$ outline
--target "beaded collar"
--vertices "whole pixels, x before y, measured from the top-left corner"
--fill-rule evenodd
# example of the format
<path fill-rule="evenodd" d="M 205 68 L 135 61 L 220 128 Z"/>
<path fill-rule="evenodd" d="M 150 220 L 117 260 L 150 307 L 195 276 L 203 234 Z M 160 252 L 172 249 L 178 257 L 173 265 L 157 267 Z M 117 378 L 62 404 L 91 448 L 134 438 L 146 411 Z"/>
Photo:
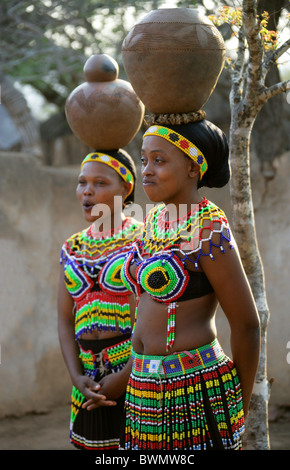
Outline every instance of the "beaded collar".
<path fill-rule="evenodd" d="M 163 251 L 168 249 L 181 252 L 186 258 L 192 253 L 195 258 L 195 266 L 198 270 L 198 262 L 201 255 L 209 255 L 213 260 L 212 248 L 217 245 L 212 240 L 214 234 L 219 234 L 220 238 L 219 249 L 224 252 L 223 244 L 224 240 L 230 242 L 231 238 L 228 222 L 224 212 L 213 203 L 204 198 L 201 202 L 193 205 L 191 210 L 181 218 L 171 221 L 166 220 L 167 210 L 165 204 L 161 204 L 149 212 L 145 220 L 143 243 L 143 251 L 151 254 Z M 209 248 L 205 253 L 202 249 L 208 241 Z"/>
<path fill-rule="evenodd" d="M 68 241 L 70 253 L 73 253 L 75 259 L 85 264 L 90 265 L 92 261 L 101 258 L 106 258 L 109 253 L 119 250 L 133 241 L 138 237 L 141 236 L 141 232 L 143 225 L 130 217 L 126 217 L 119 228 L 110 231 L 98 232 L 93 224 L 87 229 L 70 237 Z"/>

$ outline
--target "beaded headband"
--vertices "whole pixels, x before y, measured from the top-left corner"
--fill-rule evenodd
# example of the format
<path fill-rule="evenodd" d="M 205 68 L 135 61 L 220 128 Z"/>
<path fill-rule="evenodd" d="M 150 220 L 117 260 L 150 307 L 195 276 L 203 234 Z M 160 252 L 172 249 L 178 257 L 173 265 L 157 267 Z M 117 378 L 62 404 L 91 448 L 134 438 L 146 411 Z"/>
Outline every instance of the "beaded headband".
<path fill-rule="evenodd" d="M 134 179 L 133 175 L 129 169 L 123 164 L 113 157 L 107 154 L 103 153 L 94 152 L 87 155 L 82 162 L 81 169 L 85 163 L 90 162 L 99 162 L 104 163 L 116 171 L 125 182 L 131 183 L 131 187 L 128 196 L 133 191 L 134 185 Z"/>
<path fill-rule="evenodd" d="M 180 134 L 168 128 L 161 126 L 153 125 L 144 133 L 143 138 L 149 135 L 159 136 L 165 139 L 174 145 L 185 153 L 195 162 L 199 165 L 200 169 L 200 180 L 203 176 L 206 171 L 207 171 L 208 165 L 206 160 L 202 152 L 191 142 Z"/>

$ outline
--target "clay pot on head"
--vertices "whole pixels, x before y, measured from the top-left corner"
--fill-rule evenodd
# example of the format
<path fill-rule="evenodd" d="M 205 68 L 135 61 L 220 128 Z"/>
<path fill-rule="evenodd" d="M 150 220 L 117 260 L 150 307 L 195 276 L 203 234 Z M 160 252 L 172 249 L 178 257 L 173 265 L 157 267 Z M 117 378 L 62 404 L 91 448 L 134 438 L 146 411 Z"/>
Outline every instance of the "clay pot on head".
<path fill-rule="evenodd" d="M 112 58 L 106 54 L 92 55 L 84 65 L 84 73 L 86 81 L 77 87 L 69 96 L 66 101 L 65 110 L 67 121 L 73 132 L 81 141 L 93 149 L 106 150 L 112 150 L 124 147 L 134 138 L 141 126 L 144 116 L 145 109 L 143 104 L 137 96 L 130 83 L 124 80 L 118 79 L 119 69 L 117 62 Z"/>
<path fill-rule="evenodd" d="M 122 54 L 125 71 L 136 93 L 149 111 L 156 114 L 167 113 L 184 113 L 200 110 L 205 104 L 215 87 L 224 64 L 225 54 L 225 47 L 223 39 L 216 27 L 196 10 L 184 8 L 165 9 L 153 10 L 134 26 L 123 41 Z"/>

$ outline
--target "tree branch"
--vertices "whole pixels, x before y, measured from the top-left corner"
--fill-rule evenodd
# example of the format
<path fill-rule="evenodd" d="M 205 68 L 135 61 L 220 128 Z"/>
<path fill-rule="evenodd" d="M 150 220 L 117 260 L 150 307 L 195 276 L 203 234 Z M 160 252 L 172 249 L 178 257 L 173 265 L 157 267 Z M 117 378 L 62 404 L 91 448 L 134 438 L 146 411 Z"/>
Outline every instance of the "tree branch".
<path fill-rule="evenodd" d="M 248 96 L 256 93 L 257 89 L 262 86 L 262 73 L 263 51 L 263 47 L 261 38 L 259 32 L 259 26 L 257 22 L 257 17 L 256 0 L 243 0 L 243 25 L 247 42 L 248 42 L 249 55 L 248 74 L 247 89 L 248 87 Z"/>
<path fill-rule="evenodd" d="M 233 103 L 237 103 L 241 101 L 242 93 L 242 88 L 241 84 L 243 80 L 243 74 L 245 66 L 245 52 L 246 48 L 245 45 L 245 38 L 244 31 L 241 27 L 238 34 L 238 46 L 237 59 L 234 67 L 231 72 L 232 78 L 232 86 L 230 96 L 230 101 Z"/>
<path fill-rule="evenodd" d="M 263 64 L 263 76 L 265 77 L 267 73 L 269 70 L 280 57 L 289 49 L 290 49 L 290 39 L 289 39 L 281 45 L 278 49 L 268 54 Z"/>
<path fill-rule="evenodd" d="M 269 100 L 271 98 L 279 94 L 287 91 L 290 90 L 290 79 L 286 81 L 280 82 L 273 85 L 268 88 L 265 88 L 263 92 L 262 92 L 260 96 L 263 101 L 265 102 Z"/>

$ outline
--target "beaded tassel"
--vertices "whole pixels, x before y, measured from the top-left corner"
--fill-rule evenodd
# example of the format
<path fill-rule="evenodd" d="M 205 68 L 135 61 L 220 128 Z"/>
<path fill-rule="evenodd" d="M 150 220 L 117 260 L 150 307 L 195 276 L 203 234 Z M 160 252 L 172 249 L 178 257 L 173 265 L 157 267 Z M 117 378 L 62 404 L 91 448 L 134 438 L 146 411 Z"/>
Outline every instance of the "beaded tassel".
<path fill-rule="evenodd" d="M 176 304 L 175 302 L 171 302 L 168 306 L 168 313 L 167 328 L 167 332 L 166 351 L 167 351 L 173 346 L 175 338 L 175 322 Z"/>

